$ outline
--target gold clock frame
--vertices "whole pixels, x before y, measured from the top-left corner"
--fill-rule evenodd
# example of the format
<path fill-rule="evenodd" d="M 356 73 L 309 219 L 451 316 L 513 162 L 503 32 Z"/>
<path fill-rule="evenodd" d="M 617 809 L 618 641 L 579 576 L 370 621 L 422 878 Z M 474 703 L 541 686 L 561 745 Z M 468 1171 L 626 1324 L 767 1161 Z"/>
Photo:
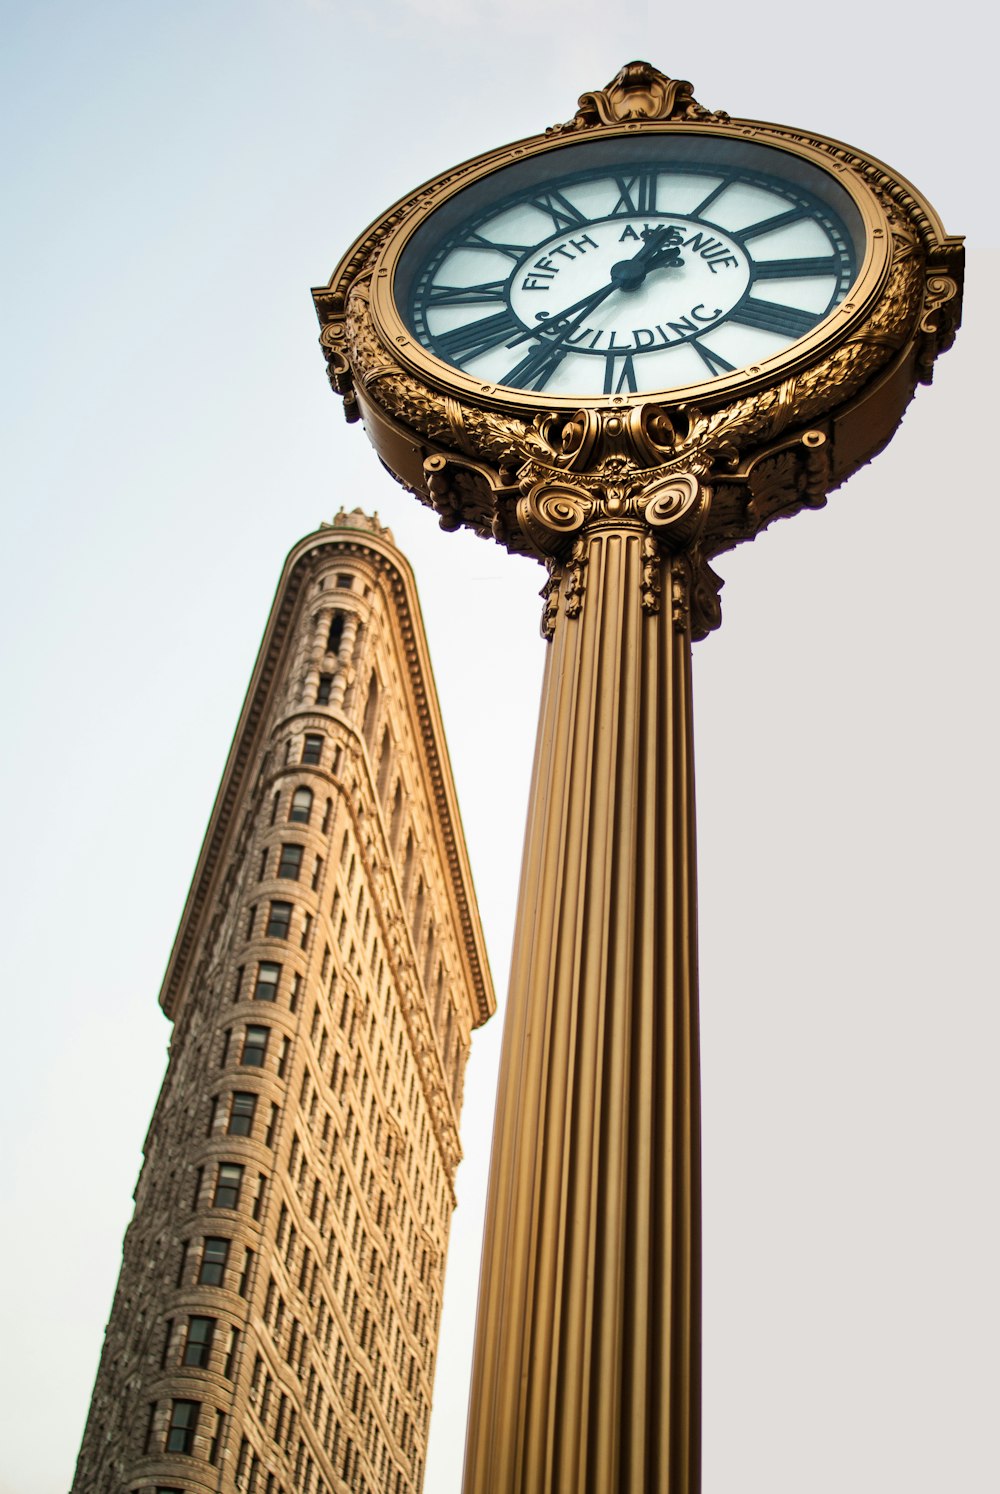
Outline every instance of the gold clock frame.
<path fill-rule="evenodd" d="M 888 441 L 918 383 L 930 381 L 934 360 L 952 342 L 959 318 L 963 264 L 962 240 L 946 234 L 933 208 L 914 186 L 879 160 L 831 138 L 757 120 L 733 119 L 698 105 L 689 83 L 668 78 L 646 63 L 631 63 L 605 89 L 583 95 L 575 118 L 542 134 L 486 153 L 441 174 L 398 202 L 360 237 L 340 262 L 328 286 L 313 291 L 330 378 L 350 420 L 361 418 L 382 461 L 406 487 L 438 511 L 443 528 L 466 526 L 515 550 L 563 562 L 578 530 L 601 512 L 645 514 L 654 495 L 670 516 L 654 526 L 656 543 L 687 555 L 700 577 L 693 632 L 697 638 L 719 623 L 718 582 L 706 565 L 711 557 L 756 534 L 776 517 L 825 502 L 827 494 Z M 865 256 L 846 300 L 804 338 L 758 365 L 686 388 L 589 398 L 554 396 L 484 383 L 443 363 L 416 341 L 392 301 L 392 285 L 399 257 L 414 232 L 452 196 L 503 167 L 589 139 L 626 137 L 637 132 L 710 136 L 771 147 L 823 171 L 846 191 L 861 215 L 866 237 Z"/>
<path fill-rule="evenodd" d="M 373 324 L 380 342 L 413 376 L 441 392 L 531 417 L 541 404 L 562 411 L 649 402 L 666 406 L 714 403 L 766 387 L 774 378 L 790 376 L 820 357 L 824 350 L 864 323 L 891 272 L 891 234 L 888 218 L 875 196 L 858 185 L 842 160 L 832 170 L 829 160 L 810 144 L 781 145 L 782 151 L 818 168 L 841 185 L 857 208 L 863 224 L 865 243 L 863 258 L 847 299 L 825 316 L 810 334 L 758 364 L 690 385 L 642 391 L 631 396 L 580 396 L 539 393 L 486 383 L 442 361 L 420 344 L 399 314 L 393 291 L 400 259 L 414 234 L 452 197 L 510 165 L 579 146 L 579 137 L 563 135 L 554 138 L 544 137 L 485 154 L 467 163 L 461 174 L 450 173 L 388 234 L 372 267 L 370 303 Z M 641 131 L 643 136 L 688 137 L 695 132 L 687 121 L 659 121 L 641 125 L 635 121 L 601 130 L 601 140 L 624 138 Z M 769 126 L 740 124 L 738 131 L 723 125 L 698 125 L 698 135 L 776 148 L 766 136 Z"/>

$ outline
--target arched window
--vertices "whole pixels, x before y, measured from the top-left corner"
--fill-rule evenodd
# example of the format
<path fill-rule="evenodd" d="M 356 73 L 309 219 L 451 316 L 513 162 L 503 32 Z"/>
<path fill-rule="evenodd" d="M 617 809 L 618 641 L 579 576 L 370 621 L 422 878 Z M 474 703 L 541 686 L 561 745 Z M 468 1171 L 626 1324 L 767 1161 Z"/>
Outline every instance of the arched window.
<path fill-rule="evenodd" d="M 300 823 L 308 823 L 311 813 L 313 801 L 313 793 L 309 788 L 303 786 L 295 790 L 290 803 L 289 816 L 290 821 Z"/>

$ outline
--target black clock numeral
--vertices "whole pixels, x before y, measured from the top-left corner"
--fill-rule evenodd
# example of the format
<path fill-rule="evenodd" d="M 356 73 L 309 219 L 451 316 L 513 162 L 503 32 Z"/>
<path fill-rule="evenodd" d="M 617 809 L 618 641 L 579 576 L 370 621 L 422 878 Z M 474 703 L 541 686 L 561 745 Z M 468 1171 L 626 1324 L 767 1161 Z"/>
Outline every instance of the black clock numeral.
<path fill-rule="evenodd" d="M 619 198 L 612 211 L 612 216 L 619 216 L 651 213 L 656 212 L 657 174 L 655 170 L 645 169 L 630 177 L 615 177 L 615 183 L 619 192 Z"/>
<path fill-rule="evenodd" d="M 794 278 L 837 275 L 841 266 L 833 255 L 812 257 L 766 260 L 755 262 L 752 272 L 754 280 Z"/>
<path fill-rule="evenodd" d="M 520 260 L 533 246 L 502 243 L 494 242 L 478 232 L 469 232 L 461 241 L 461 247 L 499 252 L 508 256 L 515 261 Z"/>
<path fill-rule="evenodd" d="M 793 208 L 738 230 L 732 230 L 732 236 L 741 242 L 760 236 L 800 221 L 808 215 L 803 208 Z"/>
<path fill-rule="evenodd" d="M 428 307 L 488 303 L 495 301 L 504 301 L 506 281 L 492 281 L 463 287 L 437 284 L 430 287 L 427 294 L 426 303 Z"/>
<path fill-rule="evenodd" d="M 691 343 L 713 376 L 734 371 L 734 366 L 697 339 L 692 337 Z"/>
<path fill-rule="evenodd" d="M 821 314 L 789 306 L 748 297 L 730 313 L 728 320 L 759 330 L 775 333 L 794 339 L 803 336 L 821 320 Z"/>
<path fill-rule="evenodd" d="M 491 351 L 523 331 L 521 324 L 508 308 L 495 315 L 463 324 L 433 337 L 434 350 L 453 364 L 459 367 L 486 352 Z"/>
<path fill-rule="evenodd" d="M 606 356 L 604 394 L 619 394 L 624 390 L 633 393 L 637 392 L 637 386 L 633 354 L 617 355 L 611 353 Z"/>
<path fill-rule="evenodd" d="M 542 390 L 552 374 L 565 357 L 569 350 L 564 344 L 546 342 L 534 348 L 500 380 L 506 385 L 538 391 Z"/>
<path fill-rule="evenodd" d="M 556 232 L 563 232 L 589 224 L 589 220 L 559 191 L 552 190 L 534 197 L 530 204 L 551 217 Z"/>
<path fill-rule="evenodd" d="M 701 217 L 705 209 L 709 207 L 734 181 L 733 177 L 725 176 L 717 184 L 689 215 L 690 217 L 697 218 Z"/>

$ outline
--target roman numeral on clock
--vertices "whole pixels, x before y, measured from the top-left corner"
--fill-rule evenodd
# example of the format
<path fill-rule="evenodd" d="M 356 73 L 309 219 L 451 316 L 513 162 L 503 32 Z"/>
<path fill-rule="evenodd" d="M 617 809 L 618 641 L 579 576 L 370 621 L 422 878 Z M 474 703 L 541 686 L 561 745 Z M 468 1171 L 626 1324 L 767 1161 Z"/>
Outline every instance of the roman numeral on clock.
<path fill-rule="evenodd" d="M 503 377 L 501 382 L 510 386 L 538 391 L 543 390 L 549 378 L 569 351 L 567 347 L 558 343 L 550 343 L 546 342 L 533 349 Z"/>
<path fill-rule="evenodd" d="M 504 301 L 506 281 L 494 281 L 462 287 L 438 284 L 430 287 L 427 294 L 426 303 L 428 307 L 487 303 L 495 301 Z"/>
<path fill-rule="evenodd" d="M 733 237 L 742 242 L 790 225 L 801 220 L 807 216 L 806 211 L 800 208 L 794 208 L 738 230 L 733 230 Z"/>
<path fill-rule="evenodd" d="M 816 256 L 812 257 L 766 260 L 757 261 L 753 266 L 752 271 L 754 280 L 794 278 L 806 278 L 816 276 L 827 276 L 839 274 L 840 264 L 834 256 Z"/>
<path fill-rule="evenodd" d="M 608 354 L 606 358 L 604 389 L 604 394 L 618 394 L 625 390 L 629 392 L 638 392 L 633 358 L 632 354 L 622 355 Z"/>
<path fill-rule="evenodd" d="M 516 261 L 526 254 L 531 246 L 493 242 L 478 232 L 470 232 L 460 242 L 460 247 L 487 250 L 501 253 Z"/>
<path fill-rule="evenodd" d="M 560 192 L 554 190 L 542 194 L 532 199 L 532 205 L 552 218 L 555 232 L 562 232 L 590 223 L 588 219 Z"/>
<path fill-rule="evenodd" d="M 696 338 L 691 338 L 690 342 L 714 377 L 724 373 L 734 371 L 734 365 L 730 363 Z"/>
<path fill-rule="evenodd" d="M 631 177 L 615 177 L 615 182 L 620 195 L 611 215 L 617 216 L 650 213 L 656 212 L 657 173 L 653 170 L 644 170 Z"/>
<path fill-rule="evenodd" d="M 453 364 L 461 366 L 484 353 L 502 345 L 523 331 L 521 324 L 507 307 L 495 315 L 470 322 L 436 335 L 432 339 L 434 350 Z"/>
<path fill-rule="evenodd" d="M 771 332 L 795 339 L 805 335 L 821 320 L 821 314 L 789 306 L 748 297 L 731 312 L 728 320 L 754 329 Z"/>

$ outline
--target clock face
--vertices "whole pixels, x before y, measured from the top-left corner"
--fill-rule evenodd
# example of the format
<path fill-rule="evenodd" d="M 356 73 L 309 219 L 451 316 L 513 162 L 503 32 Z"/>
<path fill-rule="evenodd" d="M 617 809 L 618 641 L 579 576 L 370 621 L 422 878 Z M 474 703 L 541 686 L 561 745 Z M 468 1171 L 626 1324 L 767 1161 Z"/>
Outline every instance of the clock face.
<path fill-rule="evenodd" d="M 550 150 L 498 170 L 451 197 L 428 217 L 402 250 L 394 282 L 395 305 L 418 342 L 439 360 L 479 383 L 561 397 L 612 397 L 692 386 L 764 363 L 807 336 L 848 295 L 866 249 L 860 215 L 846 191 L 827 173 L 788 152 L 737 140 L 672 132 L 591 142 Z"/>

